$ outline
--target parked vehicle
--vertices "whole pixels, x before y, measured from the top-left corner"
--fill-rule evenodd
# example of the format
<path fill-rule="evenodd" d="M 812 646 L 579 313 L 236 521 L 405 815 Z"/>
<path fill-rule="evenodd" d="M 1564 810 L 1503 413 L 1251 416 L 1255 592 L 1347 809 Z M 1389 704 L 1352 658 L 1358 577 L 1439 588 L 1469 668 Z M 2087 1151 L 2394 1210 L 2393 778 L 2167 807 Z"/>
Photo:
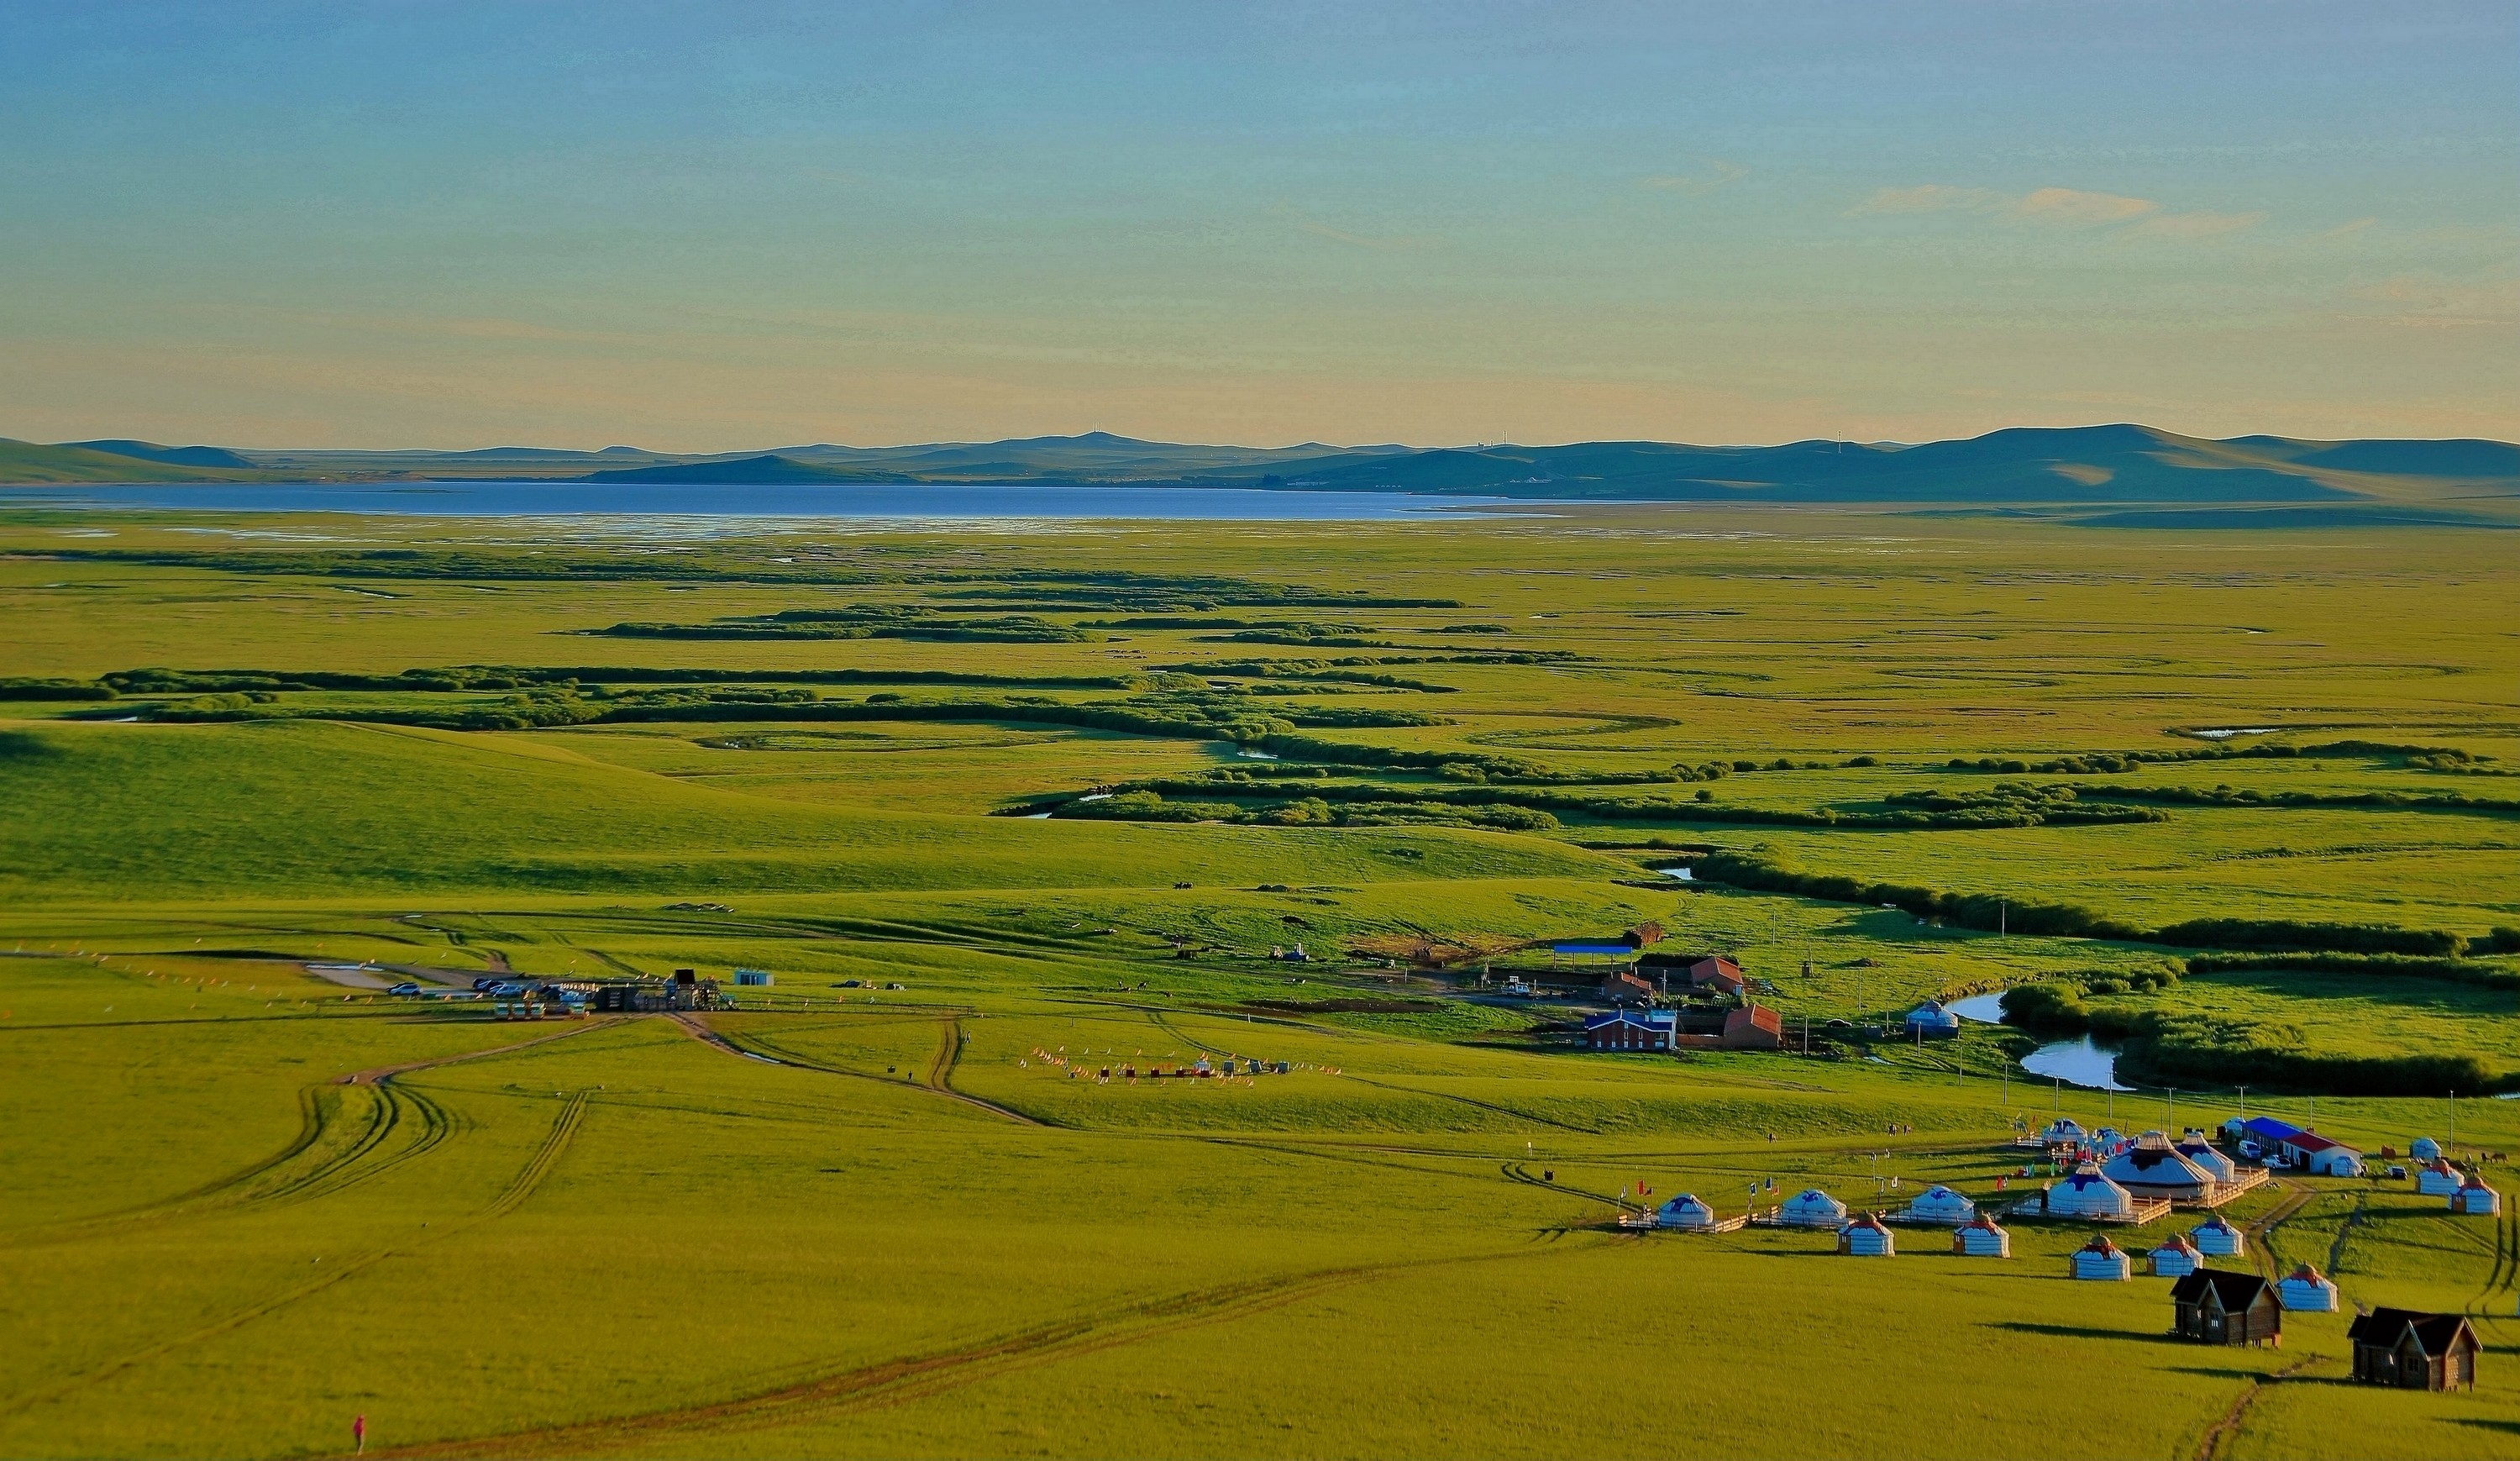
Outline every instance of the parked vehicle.
<path fill-rule="evenodd" d="M 502 981 L 488 985 L 486 991 L 491 997 L 503 999 L 520 996 L 527 991 L 527 985 L 519 982 L 510 981 Z"/>
<path fill-rule="evenodd" d="M 415 982 L 406 981 L 392 985 L 385 991 L 390 995 L 402 997 L 411 997 L 420 995 L 423 991 L 421 985 Z"/>

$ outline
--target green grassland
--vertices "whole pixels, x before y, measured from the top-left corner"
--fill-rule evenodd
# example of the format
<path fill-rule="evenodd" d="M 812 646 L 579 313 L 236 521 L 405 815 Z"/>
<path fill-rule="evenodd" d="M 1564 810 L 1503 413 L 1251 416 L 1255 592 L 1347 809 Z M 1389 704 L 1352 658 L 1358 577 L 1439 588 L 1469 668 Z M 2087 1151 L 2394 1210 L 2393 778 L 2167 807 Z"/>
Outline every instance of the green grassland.
<path fill-rule="evenodd" d="M 1446 523 L 698 533 L 620 524 L 529 542 L 503 524 L 12 514 L 0 532 L 0 1454 L 324 1455 L 366 1414 L 376 1450 L 425 1455 L 1058 1455 L 2358 1456 L 2520 1453 L 2520 1218 L 2454 1217 L 2396 1182 L 2289 1177 L 2233 1208 L 2266 1269 L 2315 1262 L 2343 1288 L 2347 1314 L 2289 1316 L 2281 1350 L 2205 1350 L 2168 1341 L 2167 1281 L 2067 1282 L 2085 1228 L 2016 1219 L 2009 1261 L 1958 1259 L 1922 1228 L 1887 1262 L 1837 1258 L 1824 1233 L 1622 1233 L 1619 1211 L 1691 1190 L 1729 1210 L 1813 1185 L 1887 1208 L 1935 1180 L 1992 1202 L 2022 1160 L 2009 1138 L 2061 1113 L 2133 1130 L 2233 1115 L 2237 1078 L 2103 1095 L 2029 1075 L 2030 1033 L 1987 1026 L 1925 1047 L 1854 1032 L 1921 999 L 2042 982 L 2083 989 L 2095 1020 L 2162 1022 L 2293 1061 L 2245 1102 L 2371 1149 L 2448 1135 L 2509 1194 L 2520 1104 L 2369 1076 L 2449 1054 L 2520 1090 L 2520 791 L 2513 567 L 2459 531 L 2149 533 L 1888 514 L 1573 507 L 1547 519 Z M 1481 972 L 1582 984 L 1607 968 L 1546 947 L 1649 922 L 1668 950 L 1732 952 L 1813 1054 L 1589 1055 L 1565 1033 L 1587 1000 L 1495 998 Z M 513 1023 L 310 971 L 359 960 L 444 978 L 775 971 L 727 1013 Z M 2371 1392 L 2344 1383 L 2353 1303 L 2466 1310 L 2488 1347 L 2472 1396 Z M 1924 916 L 1881 897 L 1803 896 L 1714 877 L 1739 861 L 1952 895 Z M 725 622 L 920 624 L 923 638 L 721 634 Z M 1227 1055 L 1289 1068 L 1232 1079 L 1098 1078 Z M 2082 907 L 2106 936 L 2042 933 L 2040 908 Z"/>

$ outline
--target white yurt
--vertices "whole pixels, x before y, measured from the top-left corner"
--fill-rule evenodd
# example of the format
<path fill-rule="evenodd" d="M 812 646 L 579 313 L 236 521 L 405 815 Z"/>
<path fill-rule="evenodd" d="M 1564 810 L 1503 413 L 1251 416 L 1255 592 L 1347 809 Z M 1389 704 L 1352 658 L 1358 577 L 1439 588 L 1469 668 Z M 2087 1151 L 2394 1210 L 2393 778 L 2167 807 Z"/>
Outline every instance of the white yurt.
<path fill-rule="evenodd" d="M 1654 1223 L 1659 1228 L 1689 1229 L 1707 1229 L 1716 1225 L 1716 1215 L 1711 1206 L 1691 1194 L 1684 1193 L 1669 1200 L 1657 1210 Z"/>
<path fill-rule="evenodd" d="M 2070 1175 L 2050 1186 L 2046 1192 L 2046 1209 L 2049 1215 L 2131 1218 L 2135 1210 L 2132 1199 L 2127 1190 L 2104 1175 L 2096 1165 L 2086 1163 Z"/>
<path fill-rule="evenodd" d="M 2417 1171 L 2416 1190 L 2419 1195 L 2450 1197 L 2457 1193 L 2464 1184 L 2464 1178 L 2461 1172 L 2446 1161 L 2437 1157 Z"/>
<path fill-rule="evenodd" d="M 1865 1256 L 1895 1256 L 1895 1241 L 1891 1231 L 1875 1214 L 1866 1213 L 1849 1222 L 1839 1233 L 1838 1252 L 1843 1255 Z"/>
<path fill-rule="evenodd" d="M 2124 1134 L 2112 1127 L 2104 1126 L 2092 1133 L 2092 1146 L 2104 1155 L 2111 1153 L 2126 1143 L 2128 1139 Z"/>
<path fill-rule="evenodd" d="M 1982 1212 L 1955 1230 L 1954 1253 L 1965 1256 L 2009 1258 L 2009 1233 Z"/>
<path fill-rule="evenodd" d="M 1789 1226 L 1839 1228 L 1847 1221 L 1846 1206 L 1820 1189 L 1806 1189 L 1781 1204 L 1778 1210 L 1778 1222 Z"/>
<path fill-rule="evenodd" d="M 2213 1177 L 2219 1183 L 2227 1183 L 2238 1179 L 2238 1167 L 2230 1158 L 2212 1145 L 2202 1132 L 2191 1130 L 2174 1147 L 2178 1155 Z"/>
<path fill-rule="evenodd" d="M 2104 1235 L 2098 1235 L 2071 1256 L 2071 1274 L 2076 1280 L 2126 1281 L 2131 1277 L 2131 1258 Z"/>
<path fill-rule="evenodd" d="M 2310 1264 L 2304 1263 L 2277 1283 L 2277 1298 L 2282 1308 L 2289 1311 L 2333 1312 L 2339 1307 L 2337 1287 Z"/>
<path fill-rule="evenodd" d="M 2050 1146 L 2068 1146 L 2080 1144 L 2086 1139 L 2087 1134 L 2084 1128 L 2071 1119 L 2059 1117 L 2045 1127 L 2041 1134 L 2043 1142 Z"/>
<path fill-rule="evenodd" d="M 2451 1210 L 2467 1215 L 2496 1215 L 2499 1210 L 2499 1195 L 2496 1190 L 2484 1184 L 2480 1176 L 2470 1175 L 2463 1187 L 2450 1198 Z"/>
<path fill-rule="evenodd" d="M 2246 1241 L 2242 1230 L 2230 1224 L 2218 1211 L 2189 1232 L 2188 1237 L 2201 1254 L 2216 1256 L 2233 1256 L 2245 1254 Z"/>
<path fill-rule="evenodd" d="M 1945 1185 L 1937 1184 L 1913 1199 L 1905 1215 L 1911 1220 L 1925 1223 L 1958 1225 L 1968 1221 L 1976 1215 L 1977 1208 L 1973 1201 Z"/>
<path fill-rule="evenodd" d="M 2151 1130 L 2108 1159 L 2100 1169 L 2107 1177 L 2133 1193 L 2145 1197 L 2193 1202 L 2212 1196 L 2216 1183 L 2212 1175 L 2176 1152 L 2166 1134 Z"/>
<path fill-rule="evenodd" d="M 2175 1234 L 2147 1254 L 2148 1271 L 2152 1276 L 2182 1277 L 2202 1266 L 2202 1254 L 2186 1236 Z"/>
<path fill-rule="evenodd" d="M 2439 1143 L 2429 1136 L 2416 1138 L 2409 1147 L 2409 1157 L 2416 1162 L 2430 1162 L 2442 1160 L 2444 1153 Z"/>

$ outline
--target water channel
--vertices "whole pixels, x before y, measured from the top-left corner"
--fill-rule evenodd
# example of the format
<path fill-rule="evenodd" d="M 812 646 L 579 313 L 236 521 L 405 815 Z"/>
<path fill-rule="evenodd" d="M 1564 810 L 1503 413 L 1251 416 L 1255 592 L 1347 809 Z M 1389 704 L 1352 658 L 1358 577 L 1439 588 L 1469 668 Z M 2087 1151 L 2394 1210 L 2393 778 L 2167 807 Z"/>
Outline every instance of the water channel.
<path fill-rule="evenodd" d="M 2084 1088 L 2108 1091 L 2129 1091 L 2136 1088 L 2115 1081 L 2114 1069 L 2117 1051 L 2095 1044 L 2088 1034 L 2076 1040 L 2051 1042 L 2042 1045 L 2020 1061 L 2021 1068 L 2034 1074 L 2048 1076 Z M 1952 1001 L 1946 1007 L 1962 1020 L 1985 1024 L 2002 1023 L 2001 990 Z"/>

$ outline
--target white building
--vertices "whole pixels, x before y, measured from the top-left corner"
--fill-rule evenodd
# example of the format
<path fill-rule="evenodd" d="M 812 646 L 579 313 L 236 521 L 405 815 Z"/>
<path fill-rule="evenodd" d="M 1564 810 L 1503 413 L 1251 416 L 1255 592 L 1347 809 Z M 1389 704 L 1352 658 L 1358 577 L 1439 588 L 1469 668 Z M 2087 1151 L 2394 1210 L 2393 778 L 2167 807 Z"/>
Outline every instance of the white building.
<path fill-rule="evenodd" d="M 1806 1189 L 1781 1204 L 1778 1210 L 1778 1222 L 1789 1226 L 1838 1228 L 1846 1222 L 1848 1210 L 1843 1204 L 1820 1189 Z"/>
<path fill-rule="evenodd" d="M 2244 1254 L 2246 1241 L 2242 1230 L 2232 1225 L 2218 1212 L 2213 1214 L 2187 1234 L 2200 1253 L 2214 1256 L 2236 1256 Z"/>
<path fill-rule="evenodd" d="M 2163 1132 L 2147 1131 L 2133 1144 L 2108 1159 L 2100 1170 L 2134 1197 L 2164 1198 L 2179 1202 L 2199 1202 L 2211 1197 L 2217 1185 L 2212 1175 L 2182 1156 Z"/>
<path fill-rule="evenodd" d="M 2182 1277 L 2202 1266 L 2202 1254 L 2186 1236 L 2175 1234 L 2147 1254 L 2148 1269 L 2152 1276 Z"/>
<path fill-rule="evenodd" d="M 2431 1162 L 2441 1160 L 2445 1155 L 2439 1143 L 2431 1137 L 2417 1137 L 2409 1147 L 2409 1157 L 2418 1162 Z"/>
<path fill-rule="evenodd" d="M 1868 1213 L 1857 1217 L 1839 1231 L 1838 1252 L 1843 1255 L 1865 1256 L 1895 1256 L 1895 1241 L 1891 1230 L 1875 1215 Z"/>
<path fill-rule="evenodd" d="M 2310 1264 L 2304 1263 L 2277 1284 L 2278 1301 L 2283 1309 L 2293 1311 L 2331 1312 L 2338 1308 L 2338 1292 L 2336 1286 Z"/>
<path fill-rule="evenodd" d="M 2201 1131 L 2189 1130 L 2174 1148 L 2181 1157 L 2209 1174 L 2219 1183 L 2229 1183 L 2238 1178 L 2237 1164 L 2227 1155 L 2212 1145 Z"/>
<path fill-rule="evenodd" d="M 2460 1171 L 2446 1161 L 2436 1157 L 2418 1170 L 2416 1177 L 2416 1191 L 2419 1195 L 2452 1197 L 2464 1186 L 2464 1177 Z"/>
<path fill-rule="evenodd" d="M 1691 1194 L 1684 1193 L 1669 1200 L 1657 1211 L 1655 1221 L 1656 1227 L 1688 1230 L 1705 1230 L 1715 1226 L 1718 1218 L 1711 1206 Z"/>
<path fill-rule="evenodd" d="M 1955 1225 L 1965 1223 L 1976 1215 L 1977 1208 L 1974 1202 L 1946 1185 L 1936 1184 L 1913 1200 L 1904 1214 L 1908 1219 L 1916 1222 Z"/>
<path fill-rule="evenodd" d="M 1954 1253 L 1965 1256 L 2006 1258 L 2010 1256 L 2008 1232 L 1981 1212 L 1955 1230 Z"/>
<path fill-rule="evenodd" d="M 2074 1279 L 2099 1281 L 2127 1281 L 2131 1276 L 2131 1259 L 2104 1235 L 2098 1235 L 2071 1256 L 2071 1274 Z"/>
<path fill-rule="evenodd" d="M 2499 1209 L 2499 1195 L 2496 1190 L 2484 1184 L 2480 1176 L 2471 1175 L 2463 1186 L 2449 1199 L 2452 1211 L 2468 1215 L 2496 1215 Z"/>
<path fill-rule="evenodd" d="M 2086 1163 L 2069 1176 L 2049 1186 L 2045 1193 L 2045 1209 L 2051 1215 L 2132 1219 L 2135 1211 L 2133 1201 L 2127 1190 L 2103 1174 L 2095 1164 Z"/>

